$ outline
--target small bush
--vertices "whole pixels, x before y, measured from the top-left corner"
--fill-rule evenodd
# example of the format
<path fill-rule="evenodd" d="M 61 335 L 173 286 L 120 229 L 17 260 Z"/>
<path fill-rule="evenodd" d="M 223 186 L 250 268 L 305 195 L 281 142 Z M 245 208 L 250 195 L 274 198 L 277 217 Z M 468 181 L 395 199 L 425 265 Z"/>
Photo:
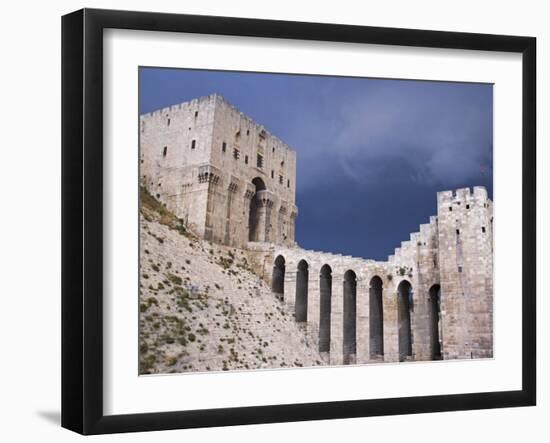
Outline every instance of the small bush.
<path fill-rule="evenodd" d="M 176 285 L 181 286 L 183 282 L 183 281 L 180 277 L 174 274 L 170 273 L 166 274 L 166 276 L 169 280 L 172 283 Z"/>

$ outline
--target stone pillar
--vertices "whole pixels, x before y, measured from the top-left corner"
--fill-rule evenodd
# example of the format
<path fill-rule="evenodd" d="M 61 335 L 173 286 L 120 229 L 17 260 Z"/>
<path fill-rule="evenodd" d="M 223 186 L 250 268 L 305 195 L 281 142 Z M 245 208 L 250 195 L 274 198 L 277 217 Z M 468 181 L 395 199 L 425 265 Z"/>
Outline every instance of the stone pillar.
<path fill-rule="evenodd" d="M 272 228 L 271 212 L 274 202 L 274 196 L 269 190 L 261 190 L 256 193 L 252 200 L 251 210 L 254 210 L 253 217 L 250 218 L 252 225 L 251 229 L 253 230 L 252 240 L 259 242 L 267 242 L 271 241 L 271 226 Z"/>
<path fill-rule="evenodd" d="M 316 350 L 319 350 L 319 336 L 320 296 L 320 291 L 319 284 L 320 284 L 318 268 L 314 263 L 310 263 L 309 272 L 308 293 L 307 316 L 307 331 L 310 338 L 310 342 L 314 344 Z"/>
<path fill-rule="evenodd" d="M 289 262 L 286 266 L 285 272 L 284 295 L 284 303 L 286 308 L 288 312 L 295 313 L 296 284 L 297 263 Z"/>
<path fill-rule="evenodd" d="M 330 365 L 343 365 L 343 273 L 333 273 L 332 283 L 331 314 L 331 326 L 330 349 Z"/>
<path fill-rule="evenodd" d="M 233 225 L 232 227 L 232 219 L 233 215 L 232 204 L 235 198 L 238 189 L 238 185 L 235 181 L 231 181 L 228 188 L 227 202 L 226 215 L 225 225 L 224 240 L 224 245 L 231 245 L 236 240 L 232 238 Z"/>
<path fill-rule="evenodd" d="M 275 236 L 274 242 L 278 244 L 287 244 L 288 236 L 286 229 L 287 220 L 288 216 L 288 212 L 286 202 L 281 202 L 280 206 L 278 211 L 277 211 Z"/>
<path fill-rule="evenodd" d="M 386 283 L 383 288 L 383 323 L 384 355 L 384 361 L 389 362 L 399 362 L 398 341 L 398 294 L 393 284 Z"/>
<path fill-rule="evenodd" d="M 295 221 L 298 214 L 298 210 L 296 206 L 294 206 L 290 214 L 289 220 L 288 233 L 288 243 L 289 245 L 293 245 L 295 241 Z"/>
<path fill-rule="evenodd" d="M 369 336 L 369 289 L 367 281 L 358 279 L 357 284 L 356 311 L 356 363 L 361 364 L 367 363 L 370 360 L 369 355 L 370 351 Z"/>
<path fill-rule="evenodd" d="M 430 317 L 429 290 L 422 284 L 418 284 L 418 288 L 413 288 L 413 310 L 411 313 L 411 327 L 413 339 L 413 354 L 415 361 L 431 360 L 431 348 Z"/>

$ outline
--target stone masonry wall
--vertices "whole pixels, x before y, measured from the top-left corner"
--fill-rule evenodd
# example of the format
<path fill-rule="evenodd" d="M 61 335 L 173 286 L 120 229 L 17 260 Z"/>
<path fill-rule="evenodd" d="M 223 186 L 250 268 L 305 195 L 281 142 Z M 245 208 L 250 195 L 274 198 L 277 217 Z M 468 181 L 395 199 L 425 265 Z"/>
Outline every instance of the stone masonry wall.
<path fill-rule="evenodd" d="M 257 240 L 289 245 L 294 245 L 294 226 L 297 209 L 295 205 L 296 167 L 296 152 L 227 102 L 219 95 L 214 94 L 140 116 L 140 177 L 143 184 L 169 209 L 185 221 L 192 230 L 207 240 L 243 248 L 249 240 L 250 230 L 254 231 Z M 248 226 L 251 221 L 258 226 Z"/>
<path fill-rule="evenodd" d="M 330 351 L 323 356 L 329 364 L 364 363 L 383 361 L 488 358 L 492 357 L 493 302 L 492 285 L 492 205 L 484 188 L 476 187 L 472 192 L 468 189 L 438 193 L 438 215 L 434 216 L 396 250 L 385 262 L 263 243 L 248 243 L 249 254 L 262 276 L 275 288 L 274 276 L 280 275 L 275 259 L 284 259 L 284 280 L 282 298 L 290 310 L 298 312 L 298 304 L 303 304 L 303 285 L 297 283 L 304 261 L 307 266 L 307 316 L 301 326 L 312 341 L 320 345 L 320 324 L 326 310 L 321 298 L 322 267 L 329 266 L 331 273 L 330 321 Z M 372 355 L 370 348 L 373 338 L 370 330 L 371 316 L 377 315 L 369 298 L 373 296 L 373 282 L 377 277 L 382 281 L 383 355 Z M 409 311 L 412 355 L 403 357 L 399 351 L 399 321 L 400 287 L 407 282 L 411 286 Z M 356 275 L 355 315 L 351 317 L 355 338 L 355 355 L 345 355 L 344 337 L 350 318 L 345 315 L 345 277 L 350 270 Z"/>
<path fill-rule="evenodd" d="M 441 192 L 437 195 L 437 214 L 406 239 L 385 262 L 301 249 L 294 242 L 295 221 L 298 211 L 295 203 L 296 183 L 296 152 L 218 95 L 214 94 L 140 116 L 140 178 L 143 185 L 194 232 L 206 240 L 247 250 L 259 274 L 272 285 L 274 296 L 282 299 L 295 314 L 296 320 L 328 364 L 416 360 L 490 358 L 493 354 L 493 205 L 483 187 Z"/>

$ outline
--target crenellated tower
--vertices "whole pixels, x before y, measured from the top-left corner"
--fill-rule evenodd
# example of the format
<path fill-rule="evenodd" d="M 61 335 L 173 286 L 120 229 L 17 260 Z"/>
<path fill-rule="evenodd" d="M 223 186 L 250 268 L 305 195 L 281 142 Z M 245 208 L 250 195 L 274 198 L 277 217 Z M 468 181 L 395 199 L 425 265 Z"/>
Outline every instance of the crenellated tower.
<path fill-rule="evenodd" d="M 440 282 L 441 286 L 442 339 L 444 358 L 477 358 L 492 357 L 493 341 L 492 327 L 493 322 L 493 203 L 488 198 L 486 189 L 482 187 L 474 187 L 473 192 L 468 188 L 438 193 L 438 227 Z"/>

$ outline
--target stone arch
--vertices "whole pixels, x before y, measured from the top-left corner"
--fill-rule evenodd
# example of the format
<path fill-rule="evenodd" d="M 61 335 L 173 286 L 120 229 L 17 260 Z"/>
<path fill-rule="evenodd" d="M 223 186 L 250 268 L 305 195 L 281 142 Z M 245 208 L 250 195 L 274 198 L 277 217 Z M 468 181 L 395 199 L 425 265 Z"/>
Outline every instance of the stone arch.
<path fill-rule="evenodd" d="M 308 264 L 305 260 L 301 260 L 298 264 L 297 268 L 296 281 L 296 288 L 295 311 L 295 320 L 298 322 L 307 322 L 308 287 L 309 273 L 309 268 Z"/>
<path fill-rule="evenodd" d="M 369 291 L 369 353 L 371 358 L 383 357 L 384 353 L 383 328 L 383 283 L 381 277 L 375 276 L 370 280 Z"/>
<path fill-rule="evenodd" d="M 353 270 L 349 270 L 344 273 L 343 304 L 343 350 L 344 364 L 354 363 L 356 355 L 356 310 L 357 288 L 357 278 L 356 274 Z"/>
<path fill-rule="evenodd" d="M 412 356 L 412 340 L 411 317 L 411 310 L 413 309 L 412 290 L 412 284 L 406 280 L 400 282 L 398 289 L 398 330 L 399 352 L 399 360 L 403 361 Z"/>
<path fill-rule="evenodd" d="M 439 284 L 435 284 L 429 289 L 430 318 L 429 316 L 431 359 L 434 360 L 441 360 L 440 327 L 440 312 L 441 290 Z"/>
<path fill-rule="evenodd" d="M 275 259 L 272 274 L 272 291 L 280 300 L 284 300 L 284 290 L 285 268 L 285 260 L 282 255 L 278 255 Z"/>
<path fill-rule="evenodd" d="M 249 217 L 249 241 L 263 241 L 265 234 L 266 216 L 265 205 L 263 205 L 260 198 L 258 198 L 258 192 L 266 190 L 266 186 L 264 182 L 259 176 L 251 180 L 255 187 L 255 192 L 250 200 Z"/>
<path fill-rule="evenodd" d="M 331 315 L 332 291 L 332 268 L 326 264 L 321 267 L 320 274 L 320 306 L 319 329 L 319 352 L 330 352 Z"/>

